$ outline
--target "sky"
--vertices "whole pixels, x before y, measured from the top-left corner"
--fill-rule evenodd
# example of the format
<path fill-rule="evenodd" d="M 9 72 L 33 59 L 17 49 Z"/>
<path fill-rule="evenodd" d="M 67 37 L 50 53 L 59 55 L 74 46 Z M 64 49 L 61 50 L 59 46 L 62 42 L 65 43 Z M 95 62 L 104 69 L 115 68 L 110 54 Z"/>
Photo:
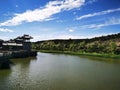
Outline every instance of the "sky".
<path fill-rule="evenodd" d="M 90 38 L 107 35 L 110 34 L 115 34 L 120 32 L 120 0 L 0 0 L 0 39 L 7 40 L 14 38 L 15 38 L 24 34 L 28 34 L 34 38 L 32 41 L 37 41 L 55 39 L 70 39 L 68 38 L 75 39 Z"/>

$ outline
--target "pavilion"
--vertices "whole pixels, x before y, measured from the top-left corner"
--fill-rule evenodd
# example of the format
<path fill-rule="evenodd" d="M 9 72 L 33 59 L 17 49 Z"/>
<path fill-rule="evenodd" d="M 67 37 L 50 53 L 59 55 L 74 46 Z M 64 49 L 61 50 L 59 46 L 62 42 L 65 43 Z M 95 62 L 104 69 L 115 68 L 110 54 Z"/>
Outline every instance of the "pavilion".
<path fill-rule="evenodd" d="M 30 39 L 32 39 L 34 38 L 26 34 L 22 35 L 24 36 L 20 36 L 14 39 L 11 39 L 7 41 L 0 40 L 0 49 L 4 51 L 15 51 L 22 50 L 27 51 L 31 51 L 31 44 Z"/>

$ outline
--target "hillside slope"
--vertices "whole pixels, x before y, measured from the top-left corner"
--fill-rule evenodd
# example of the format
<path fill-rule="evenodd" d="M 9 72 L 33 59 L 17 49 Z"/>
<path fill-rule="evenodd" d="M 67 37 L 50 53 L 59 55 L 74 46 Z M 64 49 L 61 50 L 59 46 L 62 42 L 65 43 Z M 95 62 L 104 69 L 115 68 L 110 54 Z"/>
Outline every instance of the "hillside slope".
<path fill-rule="evenodd" d="M 59 39 L 53 40 L 39 41 L 32 44 L 32 48 L 36 50 L 49 50 L 64 51 L 69 51 L 87 53 L 93 53 L 108 54 L 120 54 L 120 33 L 117 33 L 119 34 L 115 34 L 106 36 L 97 37 L 90 39 L 75 39 L 61 40 Z"/>

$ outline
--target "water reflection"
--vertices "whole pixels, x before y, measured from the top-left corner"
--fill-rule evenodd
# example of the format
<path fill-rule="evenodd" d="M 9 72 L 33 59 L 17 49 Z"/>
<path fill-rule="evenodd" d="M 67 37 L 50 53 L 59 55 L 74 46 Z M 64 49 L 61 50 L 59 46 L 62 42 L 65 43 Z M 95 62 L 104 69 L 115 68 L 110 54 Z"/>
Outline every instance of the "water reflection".
<path fill-rule="evenodd" d="M 82 58 L 86 58 L 90 60 L 94 60 L 97 61 L 95 60 L 102 62 L 111 63 L 120 64 L 120 60 L 118 59 L 110 58 L 100 57 L 88 56 L 83 56 L 81 55 L 78 57 Z"/>
<path fill-rule="evenodd" d="M 0 89 L 2 90 L 6 90 L 5 86 L 6 87 L 7 87 L 7 83 L 10 73 L 11 75 L 11 70 L 0 70 Z"/>
<path fill-rule="evenodd" d="M 57 56 L 61 55 L 70 56 L 75 56 L 85 59 L 85 58 L 89 60 L 101 61 L 99 62 L 103 61 L 101 62 L 112 63 L 120 64 L 120 59 L 119 58 L 115 59 L 113 58 L 109 58 L 105 57 L 107 58 L 103 57 L 92 56 L 80 55 L 75 55 L 63 54 L 55 53 L 51 53 L 51 55 L 59 55 Z M 47 54 L 49 54 L 48 52 Z"/>

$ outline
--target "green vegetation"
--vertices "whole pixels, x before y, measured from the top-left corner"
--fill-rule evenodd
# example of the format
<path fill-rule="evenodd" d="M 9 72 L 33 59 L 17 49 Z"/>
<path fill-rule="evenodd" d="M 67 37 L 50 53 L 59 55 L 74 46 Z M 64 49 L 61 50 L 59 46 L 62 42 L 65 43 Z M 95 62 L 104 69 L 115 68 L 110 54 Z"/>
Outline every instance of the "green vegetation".
<path fill-rule="evenodd" d="M 36 50 L 47 52 L 52 52 L 65 53 L 70 54 L 85 55 L 91 55 L 103 57 L 119 58 L 120 58 L 120 33 L 112 35 L 111 35 L 99 37 L 97 37 L 90 39 L 77 39 L 61 40 L 56 40 L 40 41 L 36 42 L 32 44 L 32 48 Z"/>

